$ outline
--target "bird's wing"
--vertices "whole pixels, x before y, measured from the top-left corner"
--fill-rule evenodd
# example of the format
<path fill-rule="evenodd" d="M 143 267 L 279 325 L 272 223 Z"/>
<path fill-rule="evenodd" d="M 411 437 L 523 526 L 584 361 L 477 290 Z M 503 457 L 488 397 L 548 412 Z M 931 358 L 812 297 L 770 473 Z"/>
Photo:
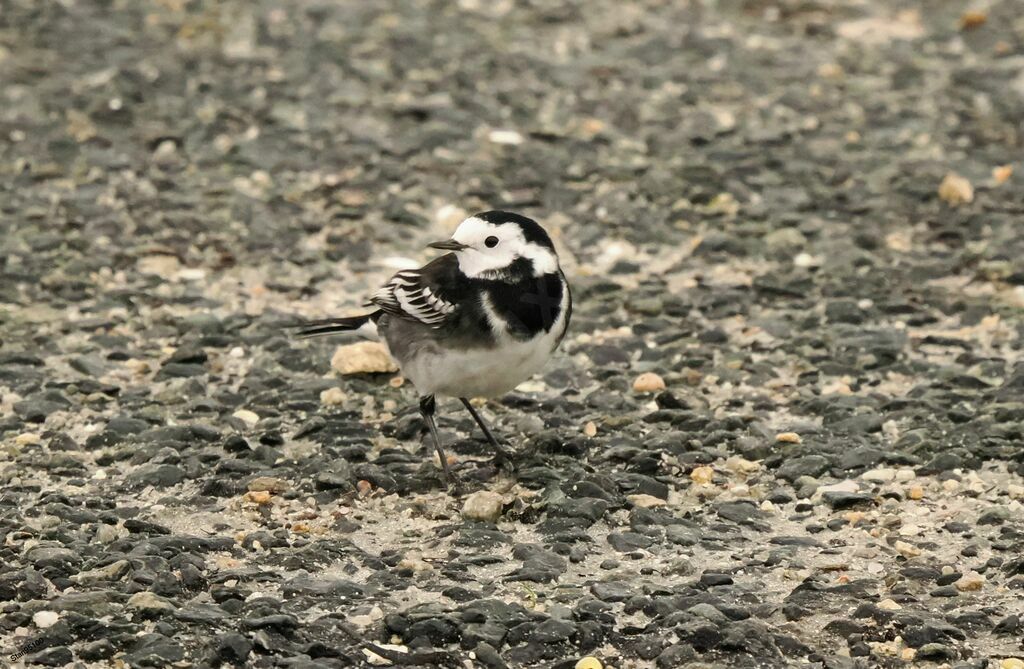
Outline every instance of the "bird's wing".
<path fill-rule="evenodd" d="M 446 254 L 421 268 L 399 271 L 378 291 L 368 300 L 367 305 L 374 305 L 386 313 L 400 317 L 415 320 L 435 328 L 441 328 L 459 309 L 458 264 L 454 254 Z"/>

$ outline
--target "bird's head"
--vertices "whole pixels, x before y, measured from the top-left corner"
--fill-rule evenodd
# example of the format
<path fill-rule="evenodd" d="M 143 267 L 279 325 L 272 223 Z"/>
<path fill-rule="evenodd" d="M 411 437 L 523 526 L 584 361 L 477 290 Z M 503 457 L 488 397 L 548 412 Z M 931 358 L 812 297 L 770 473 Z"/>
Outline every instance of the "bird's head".
<path fill-rule="evenodd" d="M 509 271 L 522 259 L 529 262 L 533 275 L 538 276 L 558 271 L 558 259 L 551 239 L 541 226 L 531 219 L 514 213 L 499 211 L 489 211 L 466 218 L 457 228 L 451 239 L 430 244 L 431 248 L 452 251 L 456 254 L 461 271 L 469 277 L 490 277 Z"/>

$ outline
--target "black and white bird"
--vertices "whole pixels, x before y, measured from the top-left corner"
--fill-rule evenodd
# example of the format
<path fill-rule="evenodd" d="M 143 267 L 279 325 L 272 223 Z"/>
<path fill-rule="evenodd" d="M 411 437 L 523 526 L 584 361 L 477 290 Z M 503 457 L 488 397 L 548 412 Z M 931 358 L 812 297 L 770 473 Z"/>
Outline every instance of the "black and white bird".
<path fill-rule="evenodd" d="M 433 248 L 450 252 L 417 269 L 399 271 L 363 305 L 376 309 L 363 315 L 308 322 L 297 333 L 306 337 L 353 331 L 372 336 L 382 336 L 392 357 L 420 395 L 419 409 L 431 433 L 447 482 L 452 483 L 450 468 L 435 425 L 436 395 L 457 397 L 468 410 L 500 457 L 511 462 L 511 454 L 497 441 L 468 398 L 503 395 L 540 370 L 567 333 L 572 307 L 570 290 L 551 239 L 537 221 L 505 211 L 488 211 L 464 219 L 450 239 L 428 245 Z"/>

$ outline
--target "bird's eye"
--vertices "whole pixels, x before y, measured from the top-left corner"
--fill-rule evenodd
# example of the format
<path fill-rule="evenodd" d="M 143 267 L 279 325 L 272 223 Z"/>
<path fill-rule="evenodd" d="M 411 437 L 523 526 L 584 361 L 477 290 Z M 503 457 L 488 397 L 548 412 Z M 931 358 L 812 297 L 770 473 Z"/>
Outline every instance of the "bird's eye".
<path fill-rule="evenodd" d="M 496 246 L 499 242 L 498 238 L 494 236 L 490 236 L 485 239 L 484 243 L 488 248 L 492 248 Z"/>

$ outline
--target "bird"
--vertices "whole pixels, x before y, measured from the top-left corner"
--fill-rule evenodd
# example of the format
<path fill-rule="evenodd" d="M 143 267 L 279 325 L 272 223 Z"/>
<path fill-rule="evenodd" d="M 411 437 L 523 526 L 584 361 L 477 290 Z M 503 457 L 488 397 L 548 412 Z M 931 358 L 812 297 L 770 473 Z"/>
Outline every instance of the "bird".
<path fill-rule="evenodd" d="M 429 248 L 448 252 L 418 269 L 400 270 L 362 305 L 371 310 L 360 315 L 304 322 L 296 331 L 301 338 L 352 332 L 383 340 L 393 360 L 419 394 L 419 411 L 429 430 L 448 486 L 456 484 L 435 424 L 438 396 L 457 397 L 473 418 L 499 459 L 514 466 L 513 455 L 497 440 L 469 398 L 493 398 L 506 393 L 540 370 L 565 338 L 572 314 L 572 294 L 550 236 L 537 221 L 516 213 L 494 210 L 471 215 L 459 224 L 450 239 L 427 244 Z"/>

